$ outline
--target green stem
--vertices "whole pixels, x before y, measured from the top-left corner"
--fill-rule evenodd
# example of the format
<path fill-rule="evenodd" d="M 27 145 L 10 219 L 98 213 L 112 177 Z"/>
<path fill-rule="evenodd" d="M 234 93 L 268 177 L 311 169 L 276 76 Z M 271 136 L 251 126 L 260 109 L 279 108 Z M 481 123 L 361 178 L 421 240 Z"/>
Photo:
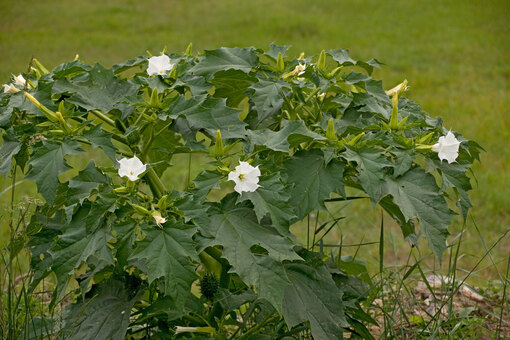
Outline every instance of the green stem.
<path fill-rule="evenodd" d="M 147 141 L 143 147 L 142 152 L 142 157 L 145 158 L 151 145 L 152 144 L 154 139 L 153 134 L 153 129 L 152 125 L 150 126 L 149 127 L 149 140 Z"/>
<path fill-rule="evenodd" d="M 274 319 L 278 318 L 280 316 L 278 315 L 273 316 L 273 314 L 270 314 L 260 323 L 250 329 L 245 333 L 238 338 L 239 339 L 243 339 L 259 330 L 260 329 L 268 323 Z"/>

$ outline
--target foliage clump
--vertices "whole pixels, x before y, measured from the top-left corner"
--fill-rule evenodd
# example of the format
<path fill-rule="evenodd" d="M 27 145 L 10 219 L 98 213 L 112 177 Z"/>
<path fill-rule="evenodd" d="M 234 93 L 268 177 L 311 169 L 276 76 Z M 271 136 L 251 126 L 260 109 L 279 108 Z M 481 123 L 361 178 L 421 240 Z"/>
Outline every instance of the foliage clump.
<path fill-rule="evenodd" d="M 35 184 L 45 203 L 39 205 L 29 224 L 33 272 L 32 289 L 51 273 L 56 279 L 51 308 L 72 290 L 76 299 L 66 307 L 63 326 L 57 331 L 69 338 L 119 338 L 144 331 L 165 339 L 195 332 L 218 338 L 245 336 L 272 337 L 293 336 L 310 330 L 315 339 L 339 338 L 345 331 L 369 338 L 365 325 L 373 321 L 360 305 L 369 291 L 370 278 L 353 276 L 347 267 L 314 251 L 316 243 L 306 247 L 300 244 L 288 228 L 326 205 L 363 197 L 382 207 L 399 224 L 406 239 L 415 244 L 422 234 L 438 259 L 446 248 L 447 228 L 455 214 L 446 201 L 453 198 L 463 219 L 470 207 L 468 192 L 471 188 L 468 173 L 481 147 L 456 133 L 448 133 L 439 118 L 431 118 L 419 105 L 404 97 L 406 82 L 386 93 L 380 80 L 371 78 L 372 70 L 381 66 L 377 60 L 354 61 L 344 49 L 324 51 L 317 57 L 286 58 L 287 46 L 271 45 L 268 51 L 252 48 L 221 48 L 193 56 L 190 47 L 184 54 L 166 53 L 161 57 L 139 57 L 108 68 L 75 60 L 48 71 L 36 60 L 23 84 L 10 84 L 0 96 L 0 127 L 3 132 L 0 154 L 0 172 L 5 178 L 16 166 Z M 173 176 L 172 157 L 184 153 L 203 169 L 194 179 L 188 177 L 184 187 L 171 187 L 166 179 Z M 201 294 L 195 283 L 202 275 Z"/>

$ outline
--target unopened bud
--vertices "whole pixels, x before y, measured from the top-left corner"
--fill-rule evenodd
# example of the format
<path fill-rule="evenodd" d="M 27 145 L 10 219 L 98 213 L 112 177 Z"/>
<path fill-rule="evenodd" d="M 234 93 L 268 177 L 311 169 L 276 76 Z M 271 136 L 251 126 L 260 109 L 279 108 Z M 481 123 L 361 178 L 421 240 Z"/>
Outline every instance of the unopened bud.
<path fill-rule="evenodd" d="M 24 95 L 52 122 L 56 122 L 59 120 L 58 119 L 55 113 L 47 108 L 43 105 L 33 96 L 27 92 L 24 92 Z"/>
<path fill-rule="evenodd" d="M 338 137 L 336 135 L 333 118 L 329 118 L 326 132 L 326 136 L 328 140 L 333 141 L 337 141 L 338 139 Z"/>
<path fill-rule="evenodd" d="M 190 42 L 186 49 L 185 53 L 183 54 L 190 56 L 192 55 L 192 43 Z"/>
<path fill-rule="evenodd" d="M 216 157 L 220 157 L 224 155 L 224 148 L 221 134 L 220 130 L 217 130 L 216 133 L 216 140 L 214 150 L 214 156 Z"/>
<path fill-rule="evenodd" d="M 325 71 L 326 59 L 325 50 L 322 50 L 320 54 L 316 65 L 319 70 Z"/>
<path fill-rule="evenodd" d="M 158 93 L 156 86 L 152 91 L 150 99 L 150 105 L 153 107 L 157 108 L 161 107 L 161 104 Z"/>
<path fill-rule="evenodd" d="M 285 68 L 284 65 L 284 61 L 281 52 L 278 53 L 277 62 L 277 72 L 282 73 L 283 73 Z"/>

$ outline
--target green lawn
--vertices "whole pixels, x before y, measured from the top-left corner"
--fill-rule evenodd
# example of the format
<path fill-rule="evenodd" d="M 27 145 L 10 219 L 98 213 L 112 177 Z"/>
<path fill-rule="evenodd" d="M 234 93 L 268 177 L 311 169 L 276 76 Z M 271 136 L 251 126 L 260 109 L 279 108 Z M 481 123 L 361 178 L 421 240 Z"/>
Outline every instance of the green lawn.
<path fill-rule="evenodd" d="M 249 46 L 266 47 L 272 42 L 294 46 L 290 54 L 317 54 L 321 49 L 350 48 L 353 58 L 365 60 L 375 57 L 386 64 L 384 69 L 376 72 L 375 77 L 384 79 L 387 89 L 408 78 L 411 88 L 408 96 L 423 106 L 427 112 L 444 117 L 445 125 L 480 143 L 487 150 L 482 156 L 482 163 L 476 167 L 477 182 L 472 197 L 474 207 L 472 214 L 488 243 L 492 242 L 510 226 L 510 150 L 507 146 L 510 136 L 510 1 L 396 1 L 362 0 L 336 1 L 332 0 L 254 1 L 217 0 L 213 1 L 96 1 L 54 1 L 2 0 L 0 7 L 0 84 L 8 81 L 9 75 L 25 71 L 32 54 L 48 67 L 53 67 L 78 55 L 88 63 L 98 62 L 109 65 L 143 54 L 147 49 L 156 54 L 166 45 L 169 51 L 183 51 L 189 42 L 193 42 L 196 51 L 224 46 Z M 337 235 L 348 235 L 351 241 L 378 241 L 378 214 L 367 215 L 365 206 L 348 213 Z M 483 251 L 472 222 L 468 221 L 468 230 L 464 251 L 470 265 Z M 496 259 L 506 259 L 510 250 L 510 238 L 506 238 L 497 249 Z M 452 232 L 460 230 L 460 222 L 451 228 Z M 6 187 L 0 179 L 0 192 Z"/>

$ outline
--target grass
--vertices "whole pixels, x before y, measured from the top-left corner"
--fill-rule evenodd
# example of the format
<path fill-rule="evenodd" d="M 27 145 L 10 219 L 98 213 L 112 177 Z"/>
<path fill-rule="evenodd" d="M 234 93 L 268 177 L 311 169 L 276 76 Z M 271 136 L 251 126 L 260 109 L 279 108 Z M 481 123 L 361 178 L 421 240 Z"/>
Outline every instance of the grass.
<path fill-rule="evenodd" d="M 296 55 L 302 51 L 315 55 L 322 49 L 349 48 L 354 58 L 366 60 L 375 57 L 387 65 L 374 76 L 383 80 L 389 89 L 407 77 L 412 87 L 408 95 L 427 111 L 444 118 L 445 125 L 480 143 L 487 150 L 482 156 L 482 162 L 475 170 L 477 180 L 471 196 L 474 208 L 472 214 L 487 244 L 492 244 L 510 225 L 510 197 L 507 193 L 510 188 L 510 149 L 505 146 L 510 137 L 510 68 L 508 61 L 510 53 L 510 3 L 506 1 L 393 1 L 361 0 L 337 1 L 315 0 L 272 1 L 264 0 L 245 2 L 229 0 L 203 1 L 77 1 L 27 1 L 3 0 L 0 5 L 0 83 L 7 82 L 10 75 L 25 71 L 31 56 L 35 56 L 48 67 L 53 67 L 78 55 L 87 62 L 109 65 L 143 54 L 147 50 L 157 53 L 166 45 L 169 51 L 182 51 L 192 41 L 196 50 L 212 49 L 221 46 L 249 46 L 266 47 L 272 42 L 294 46 L 289 53 Z M 337 242 L 342 236 L 344 244 L 378 242 L 380 211 L 373 211 L 368 203 L 355 202 L 344 211 L 346 216 L 331 233 L 330 240 Z M 473 223 L 469 219 L 462 247 L 462 263 L 471 269 L 484 249 Z M 404 259 L 408 249 L 394 228 L 388 225 L 384 255 L 387 263 Z M 510 248 L 507 238 L 493 250 L 496 267 L 504 267 Z M 477 275 L 481 278 L 495 275 L 494 265 L 485 261 Z M 378 247 L 371 246 L 364 252 L 377 268 Z M 31 183 L 23 182 L 18 187 L 19 197 L 34 192 Z M 5 210 L 10 195 L 8 190 L 0 199 L 0 210 Z M 456 235 L 462 228 L 462 222 L 458 219 L 450 229 Z M 178 162 L 175 172 L 184 172 L 187 166 Z M 0 193 L 9 185 L 0 178 Z M 0 230 L 0 240 L 7 238 L 8 231 Z M 338 204 L 330 209 L 340 209 Z"/>

